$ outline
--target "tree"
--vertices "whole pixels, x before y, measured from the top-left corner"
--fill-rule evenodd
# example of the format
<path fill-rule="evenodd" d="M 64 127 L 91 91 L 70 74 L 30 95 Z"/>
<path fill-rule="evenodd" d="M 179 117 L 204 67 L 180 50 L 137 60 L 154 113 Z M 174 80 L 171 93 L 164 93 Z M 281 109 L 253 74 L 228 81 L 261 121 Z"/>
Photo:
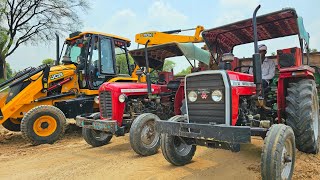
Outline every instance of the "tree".
<path fill-rule="evenodd" d="M 125 54 L 120 54 L 116 55 L 116 61 L 117 73 L 120 74 L 129 74 L 128 72 L 128 68 L 126 56 Z M 130 65 L 134 64 L 134 62 L 133 58 L 129 55 L 129 61 Z"/>
<path fill-rule="evenodd" d="M 6 78 L 5 69 L 5 59 L 9 56 L 23 43 L 31 43 L 36 44 L 40 42 L 47 42 L 55 38 L 55 33 L 61 34 L 65 32 L 72 31 L 79 28 L 81 25 L 81 21 L 76 10 L 81 9 L 85 11 L 88 7 L 87 1 L 83 0 L 0 0 L 2 11 L 1 15 L 3 15 L 6 22 L 4 27 L 2 27 L 3 31 L 6 36 L 4 41 L 2 41 L 0 48 L 0 78 Z"/>
<path fill-rule="evenodd" d="M 192 66 L 187 67 L 189 68 L 184 69 L 180 72 L 175 75 L 177 76 L 184 76 L 191 73 Z"/>
<path fill-rule="evenodd" d="M 318 50 L 314 48 L 315 49 L 311 49 L 311 52 L 314 53 L 318 52 Z"/>
<path fill-rule="evenodd" d="M 50 58 L 46 58 L 48 59 L 44 59 L 42 62 L 42 64 L 47 64 L 51 66 L 54 65 L 54 61 L 56 61 Z"/>
<path fill-rule="evenodd" d="M 168 60 L 165 60 L 165 62 L 163 66 L 163 70 L 161 71 L 171 72 L 171 70 L 175 67 L 176 63 L 172 61 Z"/>
<path fill-rule="evenodd" d="M 7 78 L 11 78 L 13 75 L 13 71 L 10 66 L 10 64 L 6 62 L 6 66 L 7 70 L 6 72 Z"/>

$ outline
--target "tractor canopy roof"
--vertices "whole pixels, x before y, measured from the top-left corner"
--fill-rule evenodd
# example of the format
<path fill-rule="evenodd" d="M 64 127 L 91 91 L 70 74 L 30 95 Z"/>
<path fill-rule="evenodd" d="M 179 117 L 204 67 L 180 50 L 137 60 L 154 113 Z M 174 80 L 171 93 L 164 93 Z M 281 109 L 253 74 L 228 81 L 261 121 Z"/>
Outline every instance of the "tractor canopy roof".
<path fill-rule="evenodd" d="M 257 17 L 257 27 L 258 39 L 259 41 L 288 36 L 293 35 L 298 35 L 300 39 L 304 41 L 308 47 L 309 41 L 309 33 L 305 30 L 302 17 L 299 17 L 296 12 L 294 8 L 286 8 L 278 11 L 263 15 Z M 203 31 L 202 35 L 211 52 L 216 52 L 219 54 L 224 53 L 231 52 L 234 46 L 254 42 L 253 27 L 252 22 L 252 18 L 248 19 L 226 25 L 219 27 L 210 29 Z"/>
<path fill-rule="evenodd" d="M 147 47 L 149 63 L 150 68 L 157 69 L 161 70 L 163 66 L 165 59 L 167 58 L 179 56 L 184 56 L 189 60 L 197 60 L 206 64 L 209 65 L 210 59 L 210 53 L 207 51 L 200 48 L 196 46 L 192 43 L 177 43 L 173 42 L 175 43 L 169 43 L 153 46 Z M 146 66 L 145 55 L 145 48 L 141 48 L 139 49 L 133 50 L 129 51 L 129 52 L 133 58 L 136 64 L 141 67 L 145 67 Z"/>

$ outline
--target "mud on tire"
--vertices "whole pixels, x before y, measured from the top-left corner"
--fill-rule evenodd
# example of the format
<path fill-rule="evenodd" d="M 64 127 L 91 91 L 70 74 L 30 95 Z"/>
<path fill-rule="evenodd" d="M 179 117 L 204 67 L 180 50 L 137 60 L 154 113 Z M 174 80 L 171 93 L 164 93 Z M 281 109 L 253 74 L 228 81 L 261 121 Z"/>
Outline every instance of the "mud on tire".
<path fill-rule="evenodd" d="M 263 180 L 291 179 L 293 174 L 294 167 L 295 161 L 295 137 L 292 128 L 283 124 L 275 124 L 270 128 L 264 141 L 264 145 L 262 150 L 261 159 L 261 175 Z"/>
<path fill-rule="evenodd" d="M 109 134 L 105 132 L 91 129 L 87 128 L 82 128 L 82 135 L 86 142 L 92 146 L 93 147 L 99 147 L 105 145 L 109 143 L 113 136 L 112 134 Z"/>
<path fill-rule="evenodd" d="M 55 142 L 63 136 L 65 131 L 66 123 L 66 118 L 64 114 L 61 110 L 56 107 L 48 105 L 42 105 L 34 108 L 28 111 L 21 121 L 21 130 L 23 138 L 30 142 L 32 145 L 47 144 L 45 143 L 51 144 Z"/>
<path fill-rule="evenodd" d="M 287 90 L 286 105 L 287 103 L 286 111 L 287 119 L 286 123 L 293 129 L 296 139 L 296 143 L 297 149 L 303 152 L 308 153 L 318 153 L 319 149 L 319 105 L 316 84 L 314 80 L 304 79 L 297 82 L 289 83 L 289 87 Z"/>
<path fill-rule="evenodd" d="M 161 139 L 160 141 L 162 153 L 166 160 L 172 164 L 176 166 L 182 166 L 191 162 L 196 150 L 196 145 L 188 145 L 183 142 L 180 138 L 181 137 L 174 136 L 170 136 L 167 134 L 161 134 Z M 180 122 L 184 122 L 186 119 L 186 117 L 181 115 L 177 115 L 167 120 L 169 121 Z"/>
<path fill-rule="evenodd" d="M 155 129 L 155 121 L 160 119 L 157 115 L 150 113 L 145 113 L 140 115 L 134 120 L 130 129 L 130 144 L 132 148 L 136 153 L 141 155 L 144 156 L 149 156 L 157 153 L 160 147 L 160 135 Z"/>

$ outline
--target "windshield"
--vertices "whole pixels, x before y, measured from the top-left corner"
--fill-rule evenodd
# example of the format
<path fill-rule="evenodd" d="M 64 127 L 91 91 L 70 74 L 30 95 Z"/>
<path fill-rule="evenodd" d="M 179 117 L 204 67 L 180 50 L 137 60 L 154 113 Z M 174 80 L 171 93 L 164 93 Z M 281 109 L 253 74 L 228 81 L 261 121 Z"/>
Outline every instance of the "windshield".
<path fill-rule="evenodd" d="M 81 48 L 74 44 L 72 45 L 68 45 L 65 52 L 65 56 L 70 57 L 70 60 L 75 63 L 79 63 L 78 60 L 79 55 L 80 57 L 81 52 Z"/>
<path fill-rule="evenodd" d="M 117 47 L 115 48 L 116 62 L 116 66 L 118 74 L 129 74 L 129 70 L 130 64 L 133 64 L 134 63 L 132 58 L 129 58 L 129 65 L 128 67 L 126 52 L 124 48 L 125 47 Z"/>

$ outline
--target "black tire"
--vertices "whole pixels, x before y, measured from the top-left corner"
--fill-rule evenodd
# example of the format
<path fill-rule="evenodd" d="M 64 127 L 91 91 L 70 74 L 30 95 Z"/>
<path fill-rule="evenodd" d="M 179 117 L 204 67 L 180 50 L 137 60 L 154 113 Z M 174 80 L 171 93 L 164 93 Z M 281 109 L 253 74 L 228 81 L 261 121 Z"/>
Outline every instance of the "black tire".
<path fill-rule="evenodd" d="M 4 128 L 10 131 L 19 132 L 21 130 L 20 126 L 20 122 L 18 122 L 22 120 L 16 119 L 12 119 L 10 118 L 6 120 L 2 125 Z"/>
<path fill-rule="evenodd" d="M 109 143 L 113 136 L 114 135 L 105 132 L 91 129 L 86 128 L 82 128 L 82 133 L 83 137 L 87 143 L 91 145 L 93 147 L 99 147 L 105 145 Z"/>
<path fill-rule="evenodd" d="M 196 150 L 196 145 L 188 145 L 183 142 L 180 137 L 174 136 L 170 136 L 167 134 L 161 134 L 161 138 L 160 141 L 162 153 L 166 160 L 172 164 L 176 166 L 182 166 L 191 162 Z M 180 122 L 185 122 L 187 117 L 179 115 L 177 115 L 169 119 L 169 121 Z"/>
<path fill-rule="evenodd" d="M 272 180 L 287 179 L 291 179 L 293 174 L 295 161 L 295 137 L 292 128 L 283 124 L 275 124 L 270 128 L 264 141 L 264 145 L 262 150 L 261 159 L 261 175 L 263 180 Z"/>
<path fill-rule="evenodd" d="M 296 143 L 297 149 L 303 152 L 308 153 L 315 153 L 315 154 L 319 152 L 319 106 L 316 85 L 314 80 L 304 79 L 294 83 L 290 83 L 287 91 L 286 104 L 287 104 L 286 111 L 287 118 L 286 123 L 293 129 L 296 139 Z"/>
<path fill-rule="evenodd" d="M 156 120 L 160 120 L 160 119 L 157 115 L 150 113 L 145 113 L 140 115 L 134 120 L 130 129 L 130 143 L 132 148 L 136 153 L 141 155 L 144 156 L 148 156 L 153 155 L 157 153 L 160 147 L 160 133 L 156 132 L 154 124 Z"/>
<path fill-rule="evenodd" d="M 180 108 L 181 114 L 182 115 L 187 114 L 187 110 L 186 99 L 183 99 L 182 102 L 182 104 Z"/>
<path fill-rule="evenodd" d="M 29 110 L 23 118 L 21 122 L 21 128 L 22 136 L 33 145 L 46 144 L 52 144 L 58 140 L 63 137 L 65 131 L 66 125 L 66 118 L 64 114 L 61 110 L 56 107 L 48 105 L 42 105 L 32 108 L 34 109 Z"/>

